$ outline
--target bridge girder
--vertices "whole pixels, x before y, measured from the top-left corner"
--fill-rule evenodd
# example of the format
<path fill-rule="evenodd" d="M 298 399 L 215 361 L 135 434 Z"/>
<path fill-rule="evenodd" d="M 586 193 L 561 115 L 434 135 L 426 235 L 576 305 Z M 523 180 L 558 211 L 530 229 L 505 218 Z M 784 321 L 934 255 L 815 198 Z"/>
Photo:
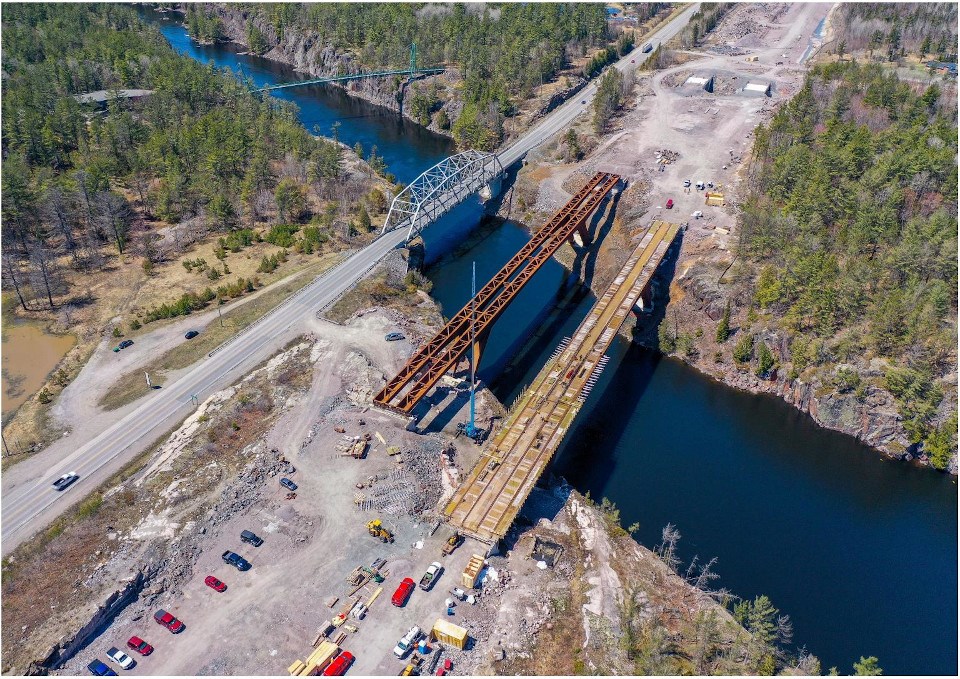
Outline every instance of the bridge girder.
<path fill-rule="evenodd" d="M 393 200 L 381 233 L 400 228 L 408 228 L 407 240 L 461 202 L 468 196 L 478 191 L 504 172 L 497 155 L 473 150 L 468 150 L 449 157 L 425 171 L 402 190 Z"/>

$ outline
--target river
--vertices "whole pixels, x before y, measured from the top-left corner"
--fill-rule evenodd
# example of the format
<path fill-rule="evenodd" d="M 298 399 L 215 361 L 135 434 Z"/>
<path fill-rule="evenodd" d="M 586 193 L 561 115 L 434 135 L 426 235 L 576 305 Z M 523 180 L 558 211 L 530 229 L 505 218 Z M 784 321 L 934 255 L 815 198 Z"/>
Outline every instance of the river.
<path fill-rule="evenodd" d="M 808 417 L 775 398 L 742 393 L 719 384 L 677 360 L 665 358 L 618 338 L 610 352 L 611 361 L 561 450 L 552 470 L 595 498 L 608 497 L 620 507 L 624 525 L 640 522 L 639 540 L 648 547 L 659 543 L 661 527 L 670 521 L 681 531 L 680 552 L 683 559 L 716 557 L 720 585 L 745 598 L 765 594 L 794 621 L 795 641 L 820 657 L 825 672 L 831 665 L 848 674 L 861 655 L 877 655 L 886 674 L 957 674 L 957 492 L 954 478 L 907 464 L 891 462 L 847 436 L 818 428 Z M 536 371 L 564 335 L 569 335 L 589 309 L 594 297 L 582 293 L 549 314 L 568 278 L 561 264 L 550 260 L 495 325 L 479 374 L 507 404 Z M 347 143 L 374 144 L 400 181 L 408 181 L 453 150 L 451 142 L 378 107 L 350 98 L 334 87 L 316 86 L 283 93 L 300 107 L 303 125 L 328 134 L 334 120 L 342 120 L 338 138 Z M 529 238 L 524 228 L 508 222 L 426 270 L 434 285 L 433 295 L 449 316 L 470 298 L 470 264 L 475 261 L 480 286 Z M 291 68 L 259 58 L 240 55 L 231 46 L 198 46 L 190 43 L 182 26 L 163 20 L 160 28 L 176 49 L 196 59 L 241 70 L 260 84 L 300 79 Z M 463 233 L 477 220 L 478 210 L 471 204 L 450 214 L 436 231 Z M 538 337 L 521 348 L 516 337 L 536 331 Z M 442 240 L 427 231 L 428 253 Z"/>

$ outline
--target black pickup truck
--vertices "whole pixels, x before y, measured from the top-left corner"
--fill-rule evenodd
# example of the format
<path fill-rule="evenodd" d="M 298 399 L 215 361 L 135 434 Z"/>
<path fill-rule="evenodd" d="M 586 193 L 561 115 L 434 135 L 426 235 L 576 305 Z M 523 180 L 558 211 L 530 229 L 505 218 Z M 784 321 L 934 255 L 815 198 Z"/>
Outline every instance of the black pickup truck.
<path fill-rule="evenodd" d="M 228 550 L 223 553 L 222 556 L 223 561 L 235 567 L 240 571 L 245 571 L 251 569 L 251 564 L 239 555 Z"/>

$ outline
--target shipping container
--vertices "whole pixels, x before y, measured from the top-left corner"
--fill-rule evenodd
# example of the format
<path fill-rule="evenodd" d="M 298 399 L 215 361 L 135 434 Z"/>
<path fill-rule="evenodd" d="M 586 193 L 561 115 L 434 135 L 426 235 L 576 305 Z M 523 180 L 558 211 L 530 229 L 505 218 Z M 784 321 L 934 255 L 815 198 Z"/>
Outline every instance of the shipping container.
<path fill-rule="evenodd" d="M 438 619 L 434 625 L 431 634 L 431 639 L 435 640 L 442 643 L 453 646 L 461 650 L 465 648 L 468 636 L 467 630 L 443 619 Z"/>

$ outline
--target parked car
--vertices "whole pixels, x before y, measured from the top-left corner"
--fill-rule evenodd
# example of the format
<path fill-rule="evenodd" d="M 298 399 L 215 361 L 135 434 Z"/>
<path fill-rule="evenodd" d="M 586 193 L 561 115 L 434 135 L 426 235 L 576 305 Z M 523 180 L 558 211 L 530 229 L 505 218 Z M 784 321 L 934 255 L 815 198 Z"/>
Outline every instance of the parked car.
<path fill-rule="evenodd" d="M 396 656 L 401 659 L 405 657 L 409 651 L 413 648 L 420 636 L 421 632 L 420 628 L 417 626 L 413 626 L 398 642 L 393 651 Z"/>
<path fill-rule="evenodd" d="M 673 200 L 672 199 L 668 199 L 665 205 L 666 209 L 672 209 L 674 204 Z"/>
<path fill-rule="evenodd" d="M 193 330 L 189 330 L 185 335 L 185 339 L 192 339 L 195 337 L 199 335 L 199 331 Z"/>
<path fill-rule="evenodd" d="M 421 579 L 419 586 L 423 591 L 430 591 L 443 570 L 443 566 L 438 562 L 432 562 Z"/>
<path fill-rule="evenodd" d="M 110 647 L 106 653 L 108 659 L 119 665 L 122 669 L 127 670 L 131 669 L 136 664 L 134 660 L 125 653 L 114 647 Z"/>
<path fill-rule="evenodd" d="M 223 553 L 222 556 L 223 561 L 235 567 L 240 571 L 245 571 L 251 569 L 251 564 L 239 555 L 228 550 Z"/>
<path fill-rule="evenodd" d="M 281 485 L 291 491 L 296 491 L 299 486 L 289 479 L 284 477 L 279 480 Z"/>
<path fill-rule="evenodd" d="M 691 185 L 691 180 L 687 179 L 685 181 L 684 179 L 683 186 L 686 187 L 690 187 Z"/>
<path fill-rule="evenodd" d="M 184 624 L 171 614 L 161 609 L 154 614 L 154 618 L 156 622 L 167 629 L 174 634 L 179 633 L 184 629 Z"/>
<path fill-rule="evenodd" d="M 118 347 L 121 349 L 125 349 L 134 344 L 134 341 L 130 339 L 126 339 L 119 343 Z"/>
<path fill-rule="evenodd" d="M 154 649 L 151 645 L 141 638 L 133 635 L 127 642 L 127 647 L 141 655 L 146 656 L 152 653 Z"/>
<path fill-rule="evenodd" d="M 697 219 L 702 218 L 703 216 L 703 212 L 699 210 L 697 210 L 691 214 L 691 216 Z"/>
<path fill-rule="evenodd" d="M 349 651 L 343 651 L 326 667 L 322 673 L 322 676 L 342 676 L 347 670 L 354 660 L 354 656 Z"/>
<path fill-rule="evenodd" d="M 241 541 L 252 545 L 256 547 L 260 546 L 264 540 L 251 531 L 247 530 L 242 530 L 240 536 Z"/>
<path fill-rule="evenodd" d="M 79 479 L 79 475 L 74 472 L 68 472 L 60 477 L 52 483 L 53 488 L 58 491 L 63 491 L 73 483 Z"/>
<path fill-rule="evenodd" d="M 404 339 L 406 337 L 402 333 L 396 332 L 391 332 L 385 336 L 385 341 L 396 341 Z"/>
<path fill-rule="evenodd" d="M 403 607 L 406 603 L 410 596 L 416 586 L 412 578 L 407 578 L 403 579 L 393 595 L 392 600 L 393 605 L 399 607 Z"/>
<path fill-rule="evenodd" d="M 208 586 L 218 592 L 224 592 L 227 588 L 226 584 L 221 581 L 213 576 L 211 575 L 205 578 L 204 583 Z"/>
<path fill-rule="evenodd" d="M 98 659 L 96 659 L 87 665 L 88 670 L 95 676 L 117 676 L 117 674 L 107 665 Z"/>

